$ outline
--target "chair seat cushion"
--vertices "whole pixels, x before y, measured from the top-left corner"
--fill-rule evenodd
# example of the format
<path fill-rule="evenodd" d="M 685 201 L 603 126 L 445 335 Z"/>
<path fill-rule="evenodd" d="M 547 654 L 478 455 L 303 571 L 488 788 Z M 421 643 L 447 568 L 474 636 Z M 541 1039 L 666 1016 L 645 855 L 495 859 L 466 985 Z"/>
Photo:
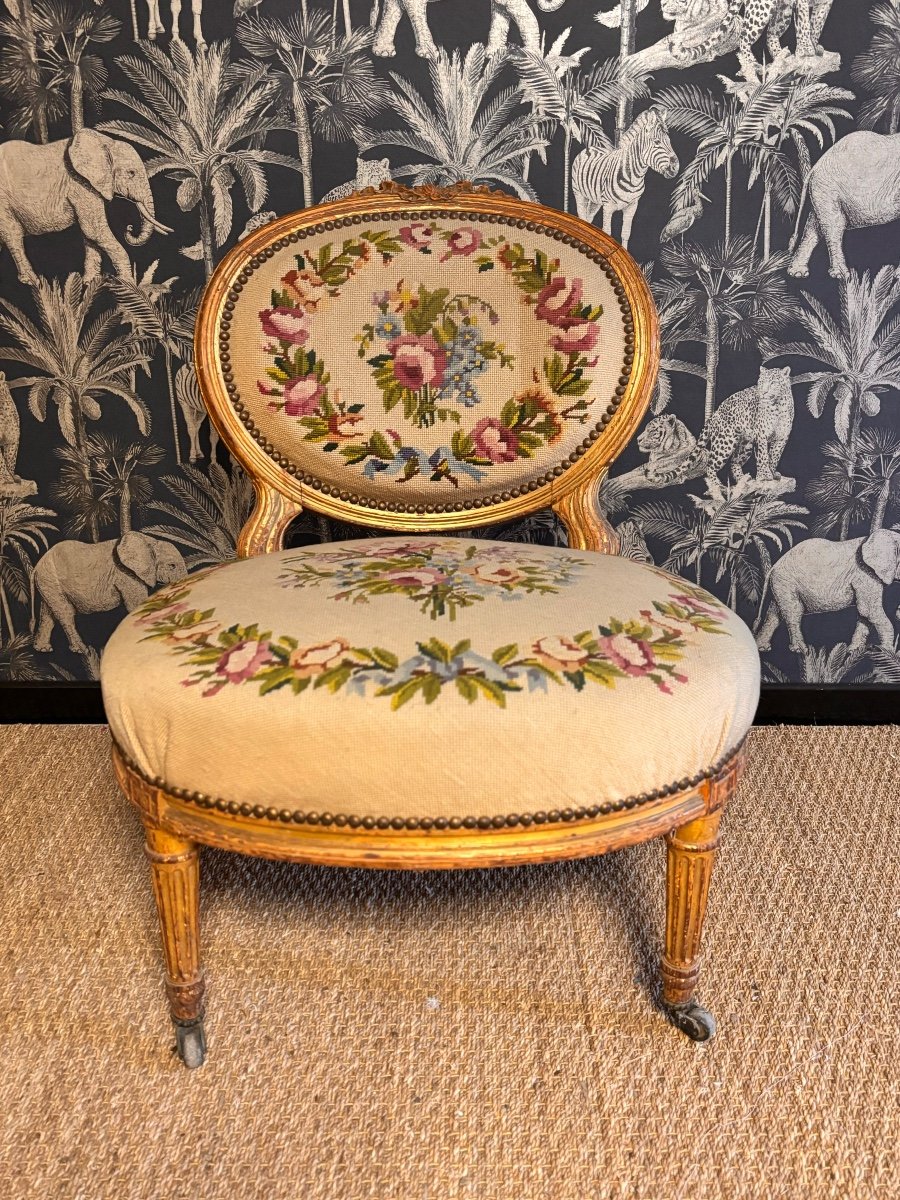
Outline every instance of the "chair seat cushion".
<path fill-rule="evenodd" d="M 479 818 L 587 807 L 618 801 L 703 775 L 739 744 L 752 722 L 759 694 L 759 661 L 754 639 L 742 621 L 710 594 L 658 568 L 590 552 L 473 539 L 393 537 L 363 539 L 275 553 L 202 570 L 156 593 L 122 622 L 104 651 L 101 674 L 106 713 L 117 744 L 145 777 L 226 801 L 285 810 L 383 818 Z"/>

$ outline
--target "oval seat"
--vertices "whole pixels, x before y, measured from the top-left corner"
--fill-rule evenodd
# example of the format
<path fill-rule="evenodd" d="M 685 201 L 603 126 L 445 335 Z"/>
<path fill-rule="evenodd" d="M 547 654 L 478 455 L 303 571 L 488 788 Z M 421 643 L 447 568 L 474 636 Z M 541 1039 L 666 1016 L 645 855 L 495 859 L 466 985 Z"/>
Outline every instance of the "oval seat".
<path fill-rule="evenodd" d="M 658 568 L 603 554 L 469 538 L 395 535 L 282 551 L 204 569 L 156 593 L 121 623 L 103 654 L 101 676 L 110 729 L 121 751 L 146 778 L 246 807 L 289 809 L 299 824 L 326 813 L 344 823 L 486 821 L 501 827 L 509 817 L 539 814 L 544 822 L 581 809 L 586 816 L 703 776 L 734 751 L 749 729 L 759 695 L 759 660 L 752 634 L 740 619 L 710 594 Z"/>

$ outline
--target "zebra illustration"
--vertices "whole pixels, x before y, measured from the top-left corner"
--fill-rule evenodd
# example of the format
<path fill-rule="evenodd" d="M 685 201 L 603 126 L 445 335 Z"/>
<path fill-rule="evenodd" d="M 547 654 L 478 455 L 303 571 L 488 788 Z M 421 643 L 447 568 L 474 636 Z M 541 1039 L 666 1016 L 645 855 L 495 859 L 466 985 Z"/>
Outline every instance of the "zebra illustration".
<path fill-rule="evenodd" d="M 627 249 L 635 213 L 644 190 L 647 172 L 652 169 L 667 178 L 674 178 L 679 169 L 679 161 L 670 142 L 664 113 L 656 107 L 640 114 L 623 134 L 618 148 L 585 148 L 574 159 L 572 165 L 572 186 L 579 216 L 590 223 L 601 209 L 601 223 L 605 232 L 611 235 L 613 214 L 622 211 L 621 244 Z"/>

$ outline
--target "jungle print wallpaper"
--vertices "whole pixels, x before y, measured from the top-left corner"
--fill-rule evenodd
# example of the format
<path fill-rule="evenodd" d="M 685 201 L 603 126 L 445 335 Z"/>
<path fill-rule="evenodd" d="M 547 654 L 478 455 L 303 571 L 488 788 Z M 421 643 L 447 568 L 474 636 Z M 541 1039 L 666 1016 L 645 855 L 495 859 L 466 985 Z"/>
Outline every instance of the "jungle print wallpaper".
<path fill-rule="evenodd" d="M 1 0 L 0 137 L 0 678 L 53 681 L 96 677 L 101 646 L 124 613 L 119 577 L 140 559 L 159 580 L 230 556 L 251 500 L 249 484 L 229 462 L 205 418 L 192 369 L 191 334 L 200 292 L 220 256 L 249 230 L 277 215 L 388 177 L 407 182 L 482 181 L 581 215 L 625 241 L 650 278 L 663 324 L 664 362 L 652 412 L 605 490 L 605 504 L 631 556 L 662 564 L 716 592 L 756 630 L 767 682 L 900 683 L 900 4 L 893 0 L 438 0 L 234 0 L 126 0 Z M 554 543 L 564 537 L 551 515 L 543 514 L 490 535 Z M 311 516 L 295 535 L 299 543 L 346 536 L 352 531 Z"/>

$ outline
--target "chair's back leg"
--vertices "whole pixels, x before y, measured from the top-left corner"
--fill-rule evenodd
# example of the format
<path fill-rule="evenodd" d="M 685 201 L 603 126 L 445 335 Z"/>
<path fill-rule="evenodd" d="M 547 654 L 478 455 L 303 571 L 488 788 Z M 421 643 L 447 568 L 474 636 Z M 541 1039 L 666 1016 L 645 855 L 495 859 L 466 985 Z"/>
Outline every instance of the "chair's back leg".
<path fill-rule="evenodd" d="M 171 1016 L 175 1025 L 179 1052 L 187 1067 L 201 1066 L 206 1052 L 203 1026 L 204 982 L 200 969 L 199 930 L 199 848 L 197 844 L 180 838 L 150 823 L 145 821 L 146 839 L 145 852 L 150 863 L 153 889 L 159 915 L 166 969 L 166 985 Z"/>
<path fill-rule="evenodd" d="M 700 945 L 712 869 L 716 853 L 721 812 L 721 807 L 676 829 L 667 836 L 667 905 L 665 947 L 662 960 L 663 1002 L 675 1023 L 694 1040 L 706 1040 L 715 1033 L 715 1023 L 711 1014 L 693 1000 L 700 964 Z"/>

